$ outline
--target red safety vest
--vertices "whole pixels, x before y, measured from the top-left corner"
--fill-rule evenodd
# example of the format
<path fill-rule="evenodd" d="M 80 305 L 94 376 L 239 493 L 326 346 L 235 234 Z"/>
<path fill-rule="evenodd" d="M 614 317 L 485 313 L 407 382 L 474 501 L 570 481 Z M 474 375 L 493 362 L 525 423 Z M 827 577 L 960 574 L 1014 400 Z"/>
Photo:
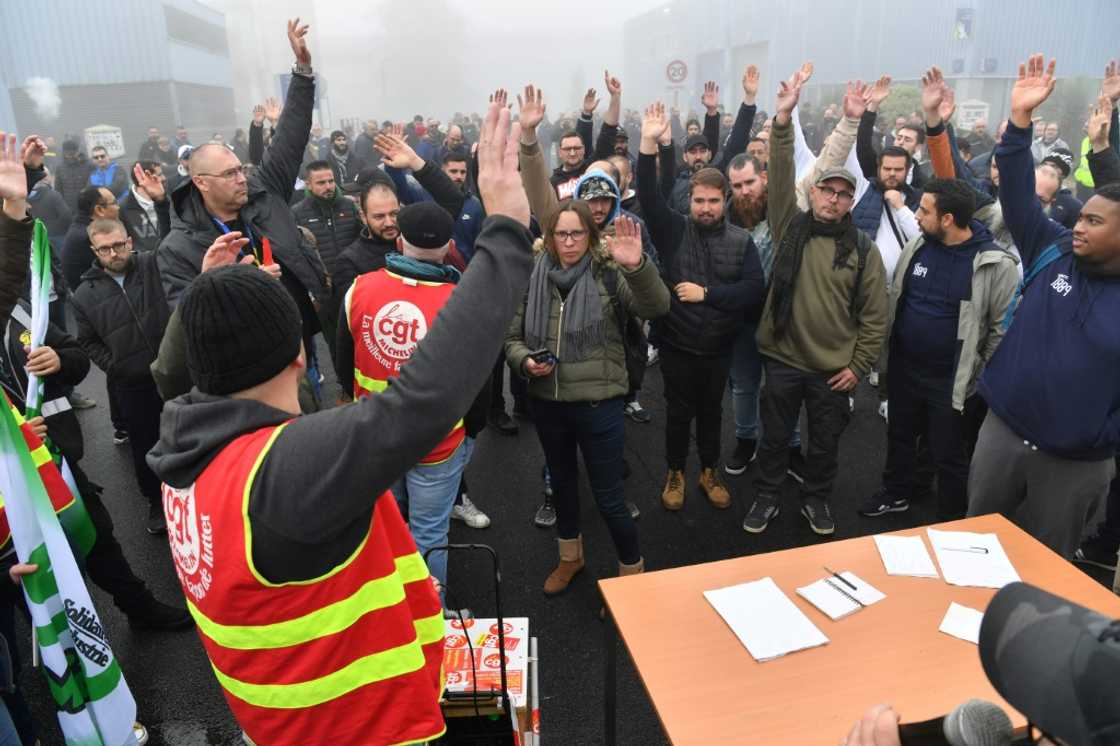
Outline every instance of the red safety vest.
<path fill-rule="evenodd" d="M 354 381 L 353 394 L 356 398 L 387 389 L 389 379 L 397 377 L 455 288 L 455 284 L 415 280 L 382 269 L 358 277 L 347 294 L 345 303 L 346 321 L 354 343 Z M 448 434 L 420 463 L 431 464 L 443 462 L 453 454 L 465 438 L 464 422 L 460 419 Z"/>
<path fill-rule="evenodd" d="M 377 498 L 368 534 L 349 559 L 317 579 L 275 584 L 263 578 L 252 563 L 252 536 L 247 504 L 253 479 L 271 444 L 284 430 L 283 424 L 242 435 L 223 448 L 193 485 L 182 490 L 162 485 L 172 558 L 204 647 L 233 714 L 248 736 L 259 746 L 322 744 L 410 744 L 438 738 L 445 729 L 438 702 L 442 692 L 443 616 L 429 573 L 388 491 Z"/>

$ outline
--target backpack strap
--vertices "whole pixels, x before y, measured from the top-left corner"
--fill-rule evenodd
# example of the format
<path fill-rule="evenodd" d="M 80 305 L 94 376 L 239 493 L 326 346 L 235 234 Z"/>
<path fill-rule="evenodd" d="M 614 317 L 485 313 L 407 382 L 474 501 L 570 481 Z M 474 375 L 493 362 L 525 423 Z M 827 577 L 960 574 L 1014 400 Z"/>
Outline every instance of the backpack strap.
<path fill-rule="evenodd" d="M 1022 296 L 1027 286 L 1045 269 L 1059 259 L 1063 255 L 1060 248 L 1057 243 L 1050 245 L 1039 254 L 1032 265 L 1025 271 L 1002 321 L 1002 327 L 1005 332 L 1009 328 Z"/>

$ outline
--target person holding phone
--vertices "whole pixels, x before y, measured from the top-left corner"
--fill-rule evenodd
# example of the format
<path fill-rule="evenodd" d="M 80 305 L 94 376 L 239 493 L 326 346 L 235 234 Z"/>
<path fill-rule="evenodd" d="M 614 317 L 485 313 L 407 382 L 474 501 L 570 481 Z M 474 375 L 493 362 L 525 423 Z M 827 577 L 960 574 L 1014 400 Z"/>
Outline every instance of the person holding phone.
<path fill-rule="evenodd" d="M 529 404 L 552 479 L 557 517 L 559 563 L 543 584 L 548 596 L 562 593 L 584 566 L 579 510 L 577 449 L 582 453 L 596 502 L 615 544 L 621 575 L 641 573 L 644 566 L 635 522 L 625 504 L 623 483 L 624 407 L 629 384 L 621 319 L 628 313 L 649 320 L 669 312 L 670 295 L 655 266 L 643 256 L 639 225 L 624 216 L 615 220 L 615 235 L 602 237 L 586 201 L 565 200 L 544 221 L 544 234 L 534 247 L 537 253 L 525 301 L 511 323 L 504 347 L 511 369 L 528 379 Z"/>

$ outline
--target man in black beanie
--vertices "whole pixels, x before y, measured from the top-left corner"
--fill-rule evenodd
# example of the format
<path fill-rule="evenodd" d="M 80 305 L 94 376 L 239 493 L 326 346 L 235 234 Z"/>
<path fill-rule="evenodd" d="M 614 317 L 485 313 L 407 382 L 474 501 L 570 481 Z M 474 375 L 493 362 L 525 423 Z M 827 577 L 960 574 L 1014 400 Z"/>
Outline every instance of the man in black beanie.
<path fill-rule="evenodd" d="M 509 110 L 492 104 L 480 146 L 480 192 L 489 216 L 477 241 L 472 267 L 389 389 L 349 405 L 299 417 L 298 383 L 305 366 L 297 307 L 282 286 L 252 266 L 223 267 L 197 277 L 179 304 L 195 390 L 166 404 L 159 441 L 148 460 L 162 480 L 172 558 L 203 642 L 234 715 L 255 743 L 302 744 L 310 731 L 323 743 L 388 743 L 429 741 L 444 732 L 438 705 L 443 628 L 439 599 L 388 489 L 450 433 L 484 382 L 527 283 L 531 259 L 528 204 L 517 170 L 517 125 L 509 132 Z M 318 684 L 312 701 L 294 680 Z M 439 240 L 422 230 L 419 244 Z"/>

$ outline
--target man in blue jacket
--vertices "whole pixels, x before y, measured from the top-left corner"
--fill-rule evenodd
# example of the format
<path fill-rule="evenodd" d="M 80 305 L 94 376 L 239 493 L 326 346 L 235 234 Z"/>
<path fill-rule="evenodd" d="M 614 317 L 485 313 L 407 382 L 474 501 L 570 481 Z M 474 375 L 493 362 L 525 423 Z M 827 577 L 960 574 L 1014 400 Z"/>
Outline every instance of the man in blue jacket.
<path fill-rule="evenodd" d="M 981 430 L 969 477 L 969 515 L 1000 512 L 1066 558 L 1073 556 L 1090 513 L 1105 496 L 1115 472 L 1114 457 L 1120 444 L 1120 315 L 1120 185 L 1103 186 L 1085 204 L 1073 232 L 1047 218 L 1035 194 L 1034 163 L 1030 152 L 1032 112 L 1048 98 L 1055 85 L 1053 60 L 1045 67 L 1042 55 L 1034 55 L 1023 66 L 1012 90 L 1010 123 L 995 154 L 1001 181 L 999 197 L 1006 223 L 1021 253 L 1025 270 L 1023 293 L 1006 336 L 990 361 L 978 387 L 991 410 Z"/>

